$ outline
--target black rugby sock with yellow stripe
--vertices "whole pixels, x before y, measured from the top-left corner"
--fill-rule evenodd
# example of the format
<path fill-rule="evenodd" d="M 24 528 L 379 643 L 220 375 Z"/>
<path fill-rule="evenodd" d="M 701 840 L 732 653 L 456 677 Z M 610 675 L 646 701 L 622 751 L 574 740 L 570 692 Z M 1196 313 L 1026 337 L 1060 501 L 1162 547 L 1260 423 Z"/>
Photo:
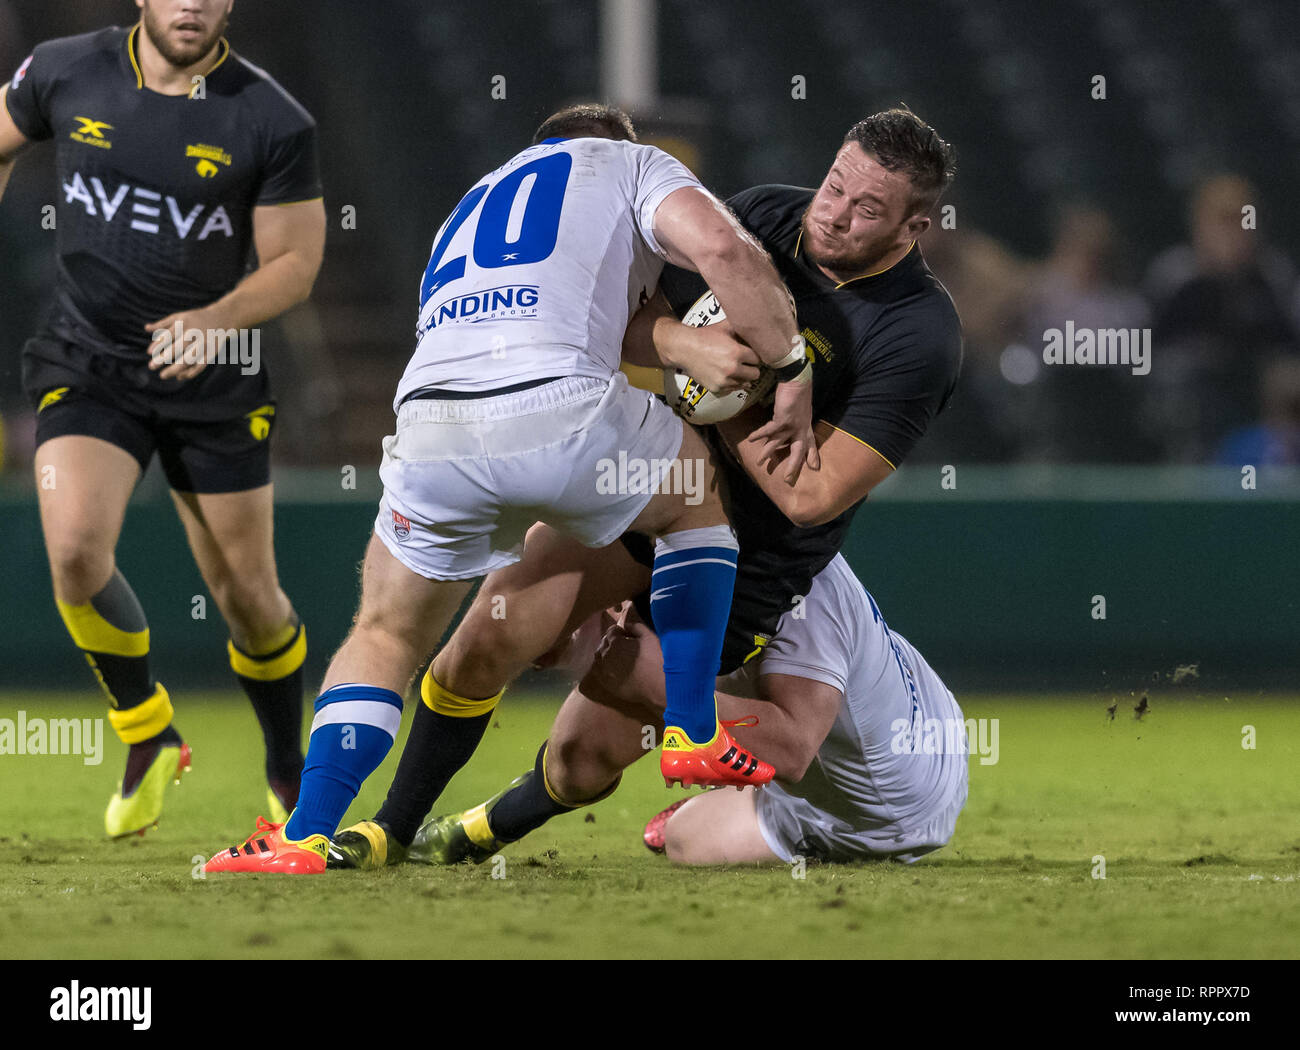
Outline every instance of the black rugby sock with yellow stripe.
<path fill-rule="evenodd" d="M 605 799 L 616 789 L 621 779 L 621 775 L 595 797 L 579 802 L 562 801 L 554 791 L 550 783 L 546 768 L 546 757 L 548 742 L 544 742 L 537 754 L 534 769 L 519 778 L 496 800 L 488 805 L 484 812 L 488 830 L 497 843 L 502 845 L 519 840 L 555 816 L 575 810 Z"/>
<path fill-rule="evenodd" d="M 421 684 L 421 697 L 397 771 L 385 801 L 374 820 L 386 824 L 395 839 L 408 847 L 423 820 L 452 777 L 465 765 L 477 747 L 505 690 L 489 698 L 475 700 L 461 697 L 448 691 L 434 679 L 431 668 Z"/>
<path fill-rule="evenodd" d="M 160 745 L 180 742 L 179 734 L 171 727 L 173 709 L 167 690 L 153 679 L 149 664 L 150 633 L 139 601 L 118 569 L 105 586 L 85 604 L 74 605 L 56 599 L 57 608 L 72 638 L 82 652 L 110 702 L 109 720 L 120 739 L 131 747 L 122 792 L 129 796 Z"/>
<path fill-rule="evenodd" d="M 72 639 L 81 650 L 114 709 L 127 711 L 151 697 L 155 685 L 149 669 L 149 630 L 139 601 L 120 571 L 115 570 L 107 584 L 85 604 L 73 605 L 56 599 L 58 610 Z"/>
<path fill-rule="evenodd" d="M 296 802 L 304 762 L 301 746 L 303 699 L 303 667 L 306 655 L 305 629 L 294 614 L 268 649 L 258 654 L 249 653 L 231 641 L 227 644 L 230 664 L 249 699 L 261 726 L 266 747 L 266 774 L 269 783 L 289 810 Z"/>

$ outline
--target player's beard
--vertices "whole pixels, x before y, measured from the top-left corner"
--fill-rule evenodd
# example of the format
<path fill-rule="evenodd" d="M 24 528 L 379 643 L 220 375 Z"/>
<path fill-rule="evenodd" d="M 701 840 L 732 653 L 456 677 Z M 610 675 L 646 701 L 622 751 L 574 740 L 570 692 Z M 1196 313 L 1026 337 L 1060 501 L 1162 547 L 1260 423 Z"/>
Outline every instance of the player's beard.
<path fill-rule="evenodd" d="M 210 52 L 225 31 L 229 21 L 229 13 L 223 13 L 218 21 L 207 34 L 192 42 L 184 42 L 170 38 L 167 26 L 163 25 L 148 3 L 143 6 L 143 27 L 151 42 L 166 61 L 181 70 L 193 65 Z M 179 22 L 187 21 L 184 17 Z"/>
<path fill-rule="evenodd" d="M 801 247 L 807 257 L 816 264 L 846 279 L 851 275 L 865 274 L 877 268 L 878 263 L 887 255 L 896 243 L 893 237 L 883 236 L 855 250 L 840 242 L 836 244 L 823 243 L 824 235 L 810 227 L 809 214 L 811 207 L 801 217 L 802 240 Z"/>

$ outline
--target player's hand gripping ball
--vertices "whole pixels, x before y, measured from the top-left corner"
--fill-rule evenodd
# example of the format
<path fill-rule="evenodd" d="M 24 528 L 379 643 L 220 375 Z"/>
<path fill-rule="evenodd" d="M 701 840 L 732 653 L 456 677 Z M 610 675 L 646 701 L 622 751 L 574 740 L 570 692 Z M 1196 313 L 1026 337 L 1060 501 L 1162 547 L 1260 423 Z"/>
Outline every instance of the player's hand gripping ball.
<path fill-rule="evenodd" d="M 722 395 L 716 395 L 681 369 L 664 369 L 664 394 L 668 404 L 682 418 L 695 425 L 707 425 L 730 419 L 754 403 L 761 403 L 772 395 L 776 385 L 775 372 L 761 365 L 759 378 L 746 386 Z M 701 327 L 725 320 L 725 314 L 713 293 L 709 291 L 699 298 L 681 319 L 684 324 L 694 327 Z"/>

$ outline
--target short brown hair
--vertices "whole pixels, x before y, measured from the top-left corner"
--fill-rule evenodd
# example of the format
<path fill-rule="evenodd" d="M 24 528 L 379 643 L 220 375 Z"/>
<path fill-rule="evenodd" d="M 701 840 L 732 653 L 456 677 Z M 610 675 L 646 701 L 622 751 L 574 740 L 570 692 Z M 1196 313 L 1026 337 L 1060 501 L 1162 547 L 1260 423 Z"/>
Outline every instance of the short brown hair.
<path fill-rule="evenodd" d="M 864 151 L 874 156 L 885 169 L 906 174 L 913 185 L 912 206 L 924 213 L 930 211 L 956 175 L 954 148 L 906 106 L 902 106 L 873 114 L 850 128 L 842 142 L 857 142 Z"/>
<path fill-rule="evenodd" d="M 637 137 L 633 124 L 627 113 L 615 107 L 599 104 L 585 103 L 571 106 L 554 113 L 543 122 L 534 134 L 532 141 L 533 146 L 551 137 L 596 137 L 624 141 L 637 142 Z"/>

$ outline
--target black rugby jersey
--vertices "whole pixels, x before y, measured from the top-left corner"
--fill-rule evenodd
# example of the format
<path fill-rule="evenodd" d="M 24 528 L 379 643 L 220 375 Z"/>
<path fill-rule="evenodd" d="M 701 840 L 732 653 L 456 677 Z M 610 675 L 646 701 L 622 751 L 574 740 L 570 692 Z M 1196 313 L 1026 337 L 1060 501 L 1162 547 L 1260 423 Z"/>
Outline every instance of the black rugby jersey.
<path fill-rule="evenodd" d="M 928 268 L 918 245 L 889 270 L 839 284 L 824 275 L 800 250 L 802 216 L 813 198 L 814 190 L 768 184 L 744 191 L 727 201 L 744 225 L 762 241 L 795 299 L 798 324 L 814 362 L 814 420 L 823 420 L 867 445 L 897 468 L 953 393 L 960 369 L 962 349 L 961 324 L 948 293 Z M 800 528 L 792 524 L 728 454 L 718 456 L 732 493 L 732 520 L 741 548 L 736 588 L 737 606 L 760 601 L 778 617 L 794 595 L 806 595 L 812 579 L 839 551 L 860 501 L 826 524 Z M 704 292 L 700 275 L 669 266 L 660 284 L 679 317 Z M 764 630 L 775 629 L 775 618 Z"/>
<path fill-rule="evenodd" d="M 137 27 L 105 30 L 41 43 L 11 81 L 5 102 L 16 127 L 31 140 L 55 139 L 59 187 L 56 206 L 58 267 L 55 311 L 49 326 L 55 334 L 96 350 L 138 360 L 151 339 L 144 326 L 171 314 L 208 305 L 230 291 L 246 273 L 253 244 L 252 215 L 255 206 L 305 201 L 321 196 L 313 118 L 266 73 L 234 54 L 223 37 L 215 66 L 206 74 L 202 98 L 164 95 L 145 88 L 138 62 Z"/>

